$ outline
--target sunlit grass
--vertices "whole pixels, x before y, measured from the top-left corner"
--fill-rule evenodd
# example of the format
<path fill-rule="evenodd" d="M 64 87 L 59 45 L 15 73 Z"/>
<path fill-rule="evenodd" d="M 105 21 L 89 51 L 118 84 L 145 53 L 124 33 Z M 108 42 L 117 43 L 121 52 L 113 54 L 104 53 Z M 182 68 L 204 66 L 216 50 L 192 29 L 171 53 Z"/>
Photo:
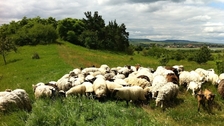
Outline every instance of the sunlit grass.
<path fill-rule="evenodd" d="M 7 114 L 0 113 L 0 125 L 7 125 L 12 126 L 16 124 L 21 125 L 77 125 L 105 125 L 110 126 L 114 125 L 129 126 L 138 125 L 142 126 L 155 125 L 216 125 L 222 125 L 221 120 L 223 120 L 224 116 L 221 111 L 214 107 L 214 114 L 209 114 L 203 109 L 199 114 L 197 111 L 197 102 L 190 92 L 180 92 L 178 96 L 178 100 L 173 107 L 169 107 L 164 111 L 160 108 L 155 106 L 154 101 L 150 101 L 150 104 L 143 107 L 144 108 L 138 107 L 132 104 L 128 107 L 122 102 L 115 103 L 115 101 L 100 102 L 83 98 L 82 100 L 69 98 L 62 101 L 60 100 L 34 100 L 32 85 L 39 82 L 47 82 L 53 80 L 57 80 L 74 68 L 87 67 L 94 65 L 98 67 L 102 64 L 106 64 L 112 67 L 140 64 L 145 67 L 151 67 L 155 69 L 159 64 L 158 60 L 152 57 L 144 56 L 135 52 L 135 55 L 128 55 L 121 53 L 107 51 L 91 50 L 78 46 L 63 42 L 61 45 L 43 45 L 18 47 L 18 53 L 10 52 L 6 57 L 8 64 L 5 66 L 3 60 L 0 60 L 0 91 L 4 90 L 7 88 L 15 89 L 16 88 L 23 88 L 28 92 L 33 104 L 33 111 L 30 113 L 23 111 L 12 112 Z M 183 60 L 179 61 L 170 60 L 168 65 L 173 65 L 180 64 L 184 65 L 185 70 L 193 70 L 199 67 L 207 69 L 212 68 L 216 69 L 215 61 L 210 61 L 205 64 L 200 65 L 196 63 Z M 224 102 L 217 93 L 217 88 L 210 84 L 206 84 L 203 88 L 210 88 L 216 95 L 215 101 L 216 99 L 217 104 L 223 108 Z M 33 53 L 38 53 L 41 59 L 31 59 Z"/>

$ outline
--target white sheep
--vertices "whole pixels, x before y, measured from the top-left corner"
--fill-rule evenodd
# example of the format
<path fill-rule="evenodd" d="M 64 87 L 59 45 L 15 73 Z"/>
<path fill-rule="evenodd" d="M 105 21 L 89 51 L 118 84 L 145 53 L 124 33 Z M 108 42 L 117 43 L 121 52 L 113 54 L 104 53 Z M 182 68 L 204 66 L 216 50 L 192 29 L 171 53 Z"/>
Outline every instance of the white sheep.
<path fill-rule="evenodd" d="M 64 76 L 59 79 L 56 83 L 57 86 L 59 90 L 61 90 L 66 91 L 72 87 L 72 84 L 70 80 L 69 82 L 69 76 L 70 78 L 69 74 L 65 74 Z"/>
<path fill-rule="evenodd" d="M 168 83 L 164 85 L 164 86 L 159 89 L 158 94 L 158 95 L 155 101 L 156 101 L 156 105 L 157 107 L 160 103 L 162 109 L 164 106 L 164 100 L 165 102 L 170 101 L 176 98 L 178 94 L 179 89 L 178 85 L 175 84 L 171 82 L 168 82 Z"/>
<path fill-rule="evenodd" d="M 89 68 L 85 68 L 80 72 L 83 74 L 87 74 L 91 72 L 95 72 L 98 71 L 98 68 L 94 67 L 87 67 Z"/>
<path fill-rule="evenodd" d="M 93 84 L 90 82 L 83 82 L 82 85 L 84 85 L 86 87 L 86 91 L 84 92 L 86 92 L 86 96 L 89 97 L 92 95 L 93 91 Z"/>
<path fill-rule="evenodd" d="M 101 98 L 106 97 L 107 92 L 107 88 L 105 78 L 104 76 L 98 76 L 94 82 L 93 83 L 93 89 L 96 96 L 96 98 Z"/>
<path fill-rule="evenodd" d="M 4 90 L 6 91 L 1 91 L 0 93 L 0 97 L 4 96 L 4 95 L 8 94 L 13 90 L 9 89 Z"/>
<path fill-rule="evenodd" d="M 198 68 L 194 70 L 196 72 L 202 77 L 206 80 L 204 81 L 208 81 L 208 77 L 209 71 L 206 70 L 202 68 Z"/>
<path fill-rule="evenodd" d="M 78 96 L 81 95 L 79 96 L 85 95 L 86 91 L 86 86 L 84 85 L 79 85 L 75 86 L 71 88 L 67 91 L 66 92 L 66 97 L 68 97 L 70 95 L 74 95 Z"/>
<path fill-rule="evenodd" d="M 128 105 L 128 104 L 130 100 L 134 102 L 137 101 L 146 101 L 146 96 L 145 98 L 146 93 L 143 88 L 142 88 L 138 86 L 131 86 L 133 87 L 129 87 L 115 88 L 114 91 L 113 96 L 118 99 L 123 100 L 125 100 L 127 105 Z"/>
<path fill-rule="evenodd" d="M 31 102 L 28 96 L 28 95 L 24 89 L 18 89 L 14 90 L 5 95 L 0 97 L 0 111 L 5 111 L 12 110 L 21 109 L 29 111 L 33 110 L 32 109 L 32 107 Z"/>
<path fill-rule="evenodd" d="M 130 86 L 130 84 L 129 84 L 123 79 L 115 79 L 114 82 L 119 84 L 125 87 L 128 86 Z"/>
<path fill-rule="evenodd" d="M 38 85 L 32 85 L 34 91 L 35 99 L 43 98 L 44 97 L 53 98 L 51 97 L 55 96 L 56 92 L 56 90 L 54 87 L 47 85 L 42 85 L 36 84 Z"/>
<path fill-rule="evenodd" d="M 147 80 L 142 78 L 134 77 L 130 77 L 123 79 L 129 84 L 131 85 L 129 86 L 139 86 L 143 88 L 143 89 L 147 86 L 151 86 L 151 83 Z"/>
<path fill-rule="evenodd" d="M 201 89 L 202 83 L 203 82 L 197 82 L 191 81 L 188 86 L 186 91 L 188 91 L 190 88 L 192 91 L 192 95 L 195 95 L 195 92 L 199 91 Z"/>
<path fill-rule="evenodd" d="M 115 82 L 107 81 L 106 80 L 106 84 L 108 91 L 108 93 L 112 94 L 115 88 L 122 88 L 123 86 Z"/>
<path fill-rule="evenodd" d="M 205 77 L 200 75 L 200 74 L 197 73 L 199 72 L 193 71 L 188 72 L 190 71 L 182 71 L 179 76 L 179 84 L 182 85 L 186 84 L 187 87 L 191 81 L 197 82 L 201 82 L 204 83 L 205 81 Z"/>
<path fill-rule="evenodd" d="M 153 80 L 151 89 L 152 93 L 152 97 L 155 98 L 157 94 L 156 94 L 160 88 L 166 84 L 167 84 L 167 80 L 166 77 L 163 76 L 163 75 L 160 75 L 156 76 Z"/>
<path fill-rule="evenodd" d="M 221 73 L 219 76 L 219 80 L 220 80 L 224 79 L 224 73 Z"/>
<path fill-rule="evenodd" d="M 218 75 L 212 72 L 209 72 L 208 77 L 208 82 L 211 82 L 213 86 L 214 84 L 215 86 L 218 85 L 219 80 L 220 80 Z"/>

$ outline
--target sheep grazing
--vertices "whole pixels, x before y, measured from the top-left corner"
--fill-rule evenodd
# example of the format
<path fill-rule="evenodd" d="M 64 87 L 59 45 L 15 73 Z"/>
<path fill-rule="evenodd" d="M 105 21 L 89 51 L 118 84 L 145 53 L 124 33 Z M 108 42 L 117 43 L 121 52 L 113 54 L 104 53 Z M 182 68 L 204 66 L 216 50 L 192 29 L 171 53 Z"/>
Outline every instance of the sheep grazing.
<path fill-rule="evenodd" d="M 151 85 L 150 81 L 147 80 L 149 80 L 147 76 L 145 76 L 147 79 L 139 77 L 130 77 L 123 79 L 129 84 L 131 85 L 129 86 L 139 86 L 143 88 L 143 89 L 147 86 L 151 86 Z"/>
<path fill-rule="evenodd" d="M 39 84 L 33 85 L 32 85 L 35 97 L 35 99 L 43 98 L 48 97 L 49 98 L 53 98 L 56 94 L 57 89 L 55 87 L 48 85 L 37 83 Z"/>
<path fill-rule="evenodd" d="M 189 71 L 191 72 L 185 71 L 184 71 L 180 73 L 179 78 L 179 84 L 184 86 L 188 86 L 191 81 L 204 83 L 205 81 L 205 77 L 200 75 L 201 74 L 197 74 L 199 73 L 195 71 Z"/>
<path fill-rule="evenodd" d="M 84 92 L 86 92 L 86 96 L 90 98 L 93 97 L 93 84 L 90 82 L 83 82 L 82 85 L 84 85 L 86 87 L 86 91 Z"/>
<path fill-rule="evenodd" d="M 146 101 L 146 96 L 145 98 L 146 93 L 143 88 L 142 88 L 138 86 L 133 86 L 131 87 L 125 87 L 119 88 L 115 88 L 113 94 L 114 97 L 121 100 L 125 100 L 127 105 L 128 105 L 128 104 L 131 99 L 134 103 L 135 102 L 140 100 L 141 102 Z"/>
<path fill-rule="evenodd" d="M 209 72 L 208 77 L 208 82 L 211 82 L 212 84 L 213 85 L 218 86 L 218 82 L 220 81 L 219 78 L 220 77 L 216 74 L 212 72 Z"/>
<path fill-rule="evenodd" d="M 178 85 L 175 84 L 171 82 L 169 82 L 166 84 L 158 90 L 158 97 L 157 95 L 155 102 L 156 100 L 156 105 L 157 107 L 160 103 L 162 109 L 164 106 L 164 101 L 166 102 L 174 100 L 177 96 L 178 94 L 179 89 Z"/>
<path fill-rule="evenodd" d="M 69 74 L 65 74 L 64 76 L 59 79 L 56 83 L 57 86 L 59 90 L 67 91 L 68 90 L 72 87 L 72 83 L 68 80 L 70 78 Z"/>
<path fill-rule="evenodd" d="M 219 82 L 218 87 L 218 92 L 224 100 L 224 79 L 223 79 Z"/>
<path fill-rule="evenodd" d="M 108 96 L 111 96 L 115 88 L 122 88 L 123 86 L 115 82 L 106 81 L 106 85 L 108 90 Z"/>
<path fill-rule="evenodd" d="M 33 110 L 32 109 L 32 107 L 31 102 L 28 96 L 28 95 L 24 89 L 16 89 L 2 96 L 0 96 L 0 111 L 1 111 L 5 112 L 14 110 L 21 109 L 29 111 Z"/>
<path fill-rule="evenodd" d="M 93 83 L 93 88 L 96 98 L 100 99 L 106 97 L 107 93 L 107 89 L 106 82 L 104 76 L 100 77 L 102 76 L 98 76 L 94 82 Z"/>
<path fill-rule="evenodd" d="M 166 84 L 167 84 L 167 80 L 164 76 L 160 75 L 157 75 L 153 80 L 151 89 L 152 95 L 152 96 L 154 99 L 157 95 L 158 90 Z"/>
<path fill-rule="evenodd" d="M 199 89 L 200 91 L 202 83 L 201 82 L 197 82 L 197 83 L 193 81 L 191 81 L 188 86 L 187 88 L 187 92 L 190 88 L 192 91 L 192 95 L 195 95 L 195 92 L 198 92 Z"/>
<path fill-rule="evenodd" d="M 86 94 L 86 86 L 84 85 L 78 85 L 76 86 L 75 86 L 71 88 L 67 91 L 66 92 L 66 97 L 68 97 L 70 95 L 74 95 L 79 96 L 80 95 L 81 96 Z"/>

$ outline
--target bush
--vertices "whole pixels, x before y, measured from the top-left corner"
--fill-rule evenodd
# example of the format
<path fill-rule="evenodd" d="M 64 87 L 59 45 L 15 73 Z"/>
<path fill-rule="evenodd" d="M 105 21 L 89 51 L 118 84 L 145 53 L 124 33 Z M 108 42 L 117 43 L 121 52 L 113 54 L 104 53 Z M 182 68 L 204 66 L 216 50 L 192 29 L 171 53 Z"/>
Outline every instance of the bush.
<path fill-rule="evenodd" d="M 38 53 L 34 53 L 32 57 L 32 59 L 40 59 L 40 57 Z"/>

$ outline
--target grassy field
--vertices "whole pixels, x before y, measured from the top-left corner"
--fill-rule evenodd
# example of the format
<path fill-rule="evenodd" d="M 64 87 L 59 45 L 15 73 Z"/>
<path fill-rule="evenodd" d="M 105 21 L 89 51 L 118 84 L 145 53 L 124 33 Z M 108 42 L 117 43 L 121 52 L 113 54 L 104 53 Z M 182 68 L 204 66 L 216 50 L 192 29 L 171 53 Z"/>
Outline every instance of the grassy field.
<path fill-rule="evenodd" d="M 40 45 L 36 46 L 26 46 L 18 48 L 18 53 L 14 53 L 12 52 L 7 55 L 7 60 L 8 64 L 5 66 L 3 60 L 0 60 L 0 91 L 4 90 L 7 88 L 15 89 L 16 88 L 23 88 L 28 92 L 33 104 L 33 109 L 31 113 L 28 113 L 24 111 L 11 112 L 6 114 L 0 113 L 0 125 L 7 126 L 21 125 L 22 126 L 26 125 L 28 126 L 39 125 L 43 126 L 54 125 L 73 125 L 105 125 L 109 126 L 116 125 L 116 126 L 123 125 L 131 126 L 166 125 L 207 125 L 205 126 L 212 125 L 218 126 L 223 124 L 222 121 L 224 117 L 223 111 L 219 110 L 224 107 L 224 102 L 217 93 L 216 88 L 208 83 L 203 86 L 203 88 L 209 88 L 217 94 L 215 100 L 215 105 L 213 110 L 213 114 L 209 114 L 204 110 L 197 112 L 197 104 L 196 99 L 192 96 L 190 92 L 181 91 L 178 96 L 177 100 L 164 111 L 154 105 L 156 104 L 152 100 L 149 105 L 145 105 L 142 107 L 136 106 L 132 104 L 128 107 L 125 106 L 125 102 L 118 102 L 116 105 L 115 101 L 109 100 L 105 102 L 101 103 L 97 101 L 84 98 L 79 98 L 73 97 L 66 99 L 46 100 L 48 99 L 40 100 L 35 100 L 33 95 L 32 84 L 35 84 L 39 82 L 46 82 L 54 80 L 56 81 L 65 74 L 75 68 L 86 67 L 94 65 L 98 67 L 102 64 L 107 64 L 111 67 L 140 64 L 145 67 L 151 67 L 155 69 L 159 64 L 158 60 L 150 57 L 145 57 L 140 54 L 136 54 L 132 56 L 123 54 L 106 51 L 91 50 L 67 43 L 64 43 L 60 45 L 48 45 L 44 46 Z M 207 69 L 212 68 L 216 69 L 215 62 L 211 61 L 205 64 L 199 65 L 194 62 L 180 61 L 178 62 L 170 60 L 168 65 L 183 64 L 186 70 L 193 70 L 199 67 Z M 41 59 L 33 59 L 31 58 L 34 53 L 38 53 Z"/>

